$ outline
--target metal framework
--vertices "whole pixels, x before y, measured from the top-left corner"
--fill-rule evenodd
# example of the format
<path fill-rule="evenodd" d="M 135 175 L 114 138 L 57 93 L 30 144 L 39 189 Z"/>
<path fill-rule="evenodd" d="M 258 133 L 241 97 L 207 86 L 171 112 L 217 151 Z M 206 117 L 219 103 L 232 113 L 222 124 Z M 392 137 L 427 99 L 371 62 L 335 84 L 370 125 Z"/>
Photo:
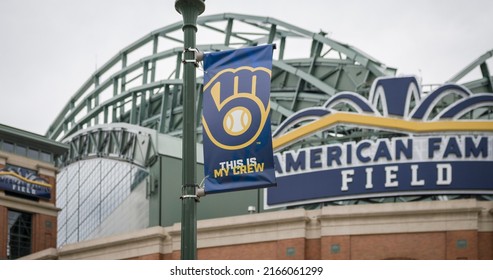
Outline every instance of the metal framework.
<path fill-rule="evenodd" d="M 65 139 L 69 146 L 66 154 L 59 159 L 58 165 L 67 165 L 79 160 L 101 157 L 118 160 L 125 161 L 139 166 L 145 168 L 153 164 L 157 157 L 156 136 L 154 131 L 141 127 L 124 124 L 109 124 L 105 125 L 99 125 L 83 130 L 77 132 Z"/>
<path fill-rule="evenodd" d="M 463 78 L 468 74 L 479 67 L 481 72 L 482 77 L 477 80 L 465 83 L 464 85 L 473 92 L 493 92 L 493 78 L 490 73 L 489 68 L 487 64 L 487 60 L 493 57 L 493 50 L 490 50 L 472 62 L 457 74 L 450 78 L 447 82 L 456 83 Z"/>
<path fill-rule="evenodd" d="M 353 47 L 329 38 L 323 32 L 315 33 L 273 18 L 238 14 L 219 14 L 199 18 L 197 23 L 199 30 L 197 48 L 204 52 L 208 52 L 267 43 L 277 44 L 277 51 L 273 65 L 271 103 L 273 129 L 294 112 L 304 108 L 323 104 L 330 96 L 339 91 L 346 90 L 366 94 L 372 82 L 376 77 L 395 74 L 395 69 L 390 68 Z M 182 61 L 183 43 L 181 33 L 182 22 L 177 22 L 152 32 L 123 49 L 95 72 L 89 78 L 71 98 L 52 124 L 46 134 L 50 139 L 61 140 L 81 130 L 103 124 L 126 123 L 149 128 L 174 136 L 181 137 L 183 124 L 182 71 Z M 196 83 L 197 93 L 196 115 L 200 117 L 201 111 L 202 78 L 198 77 Z M 201 142 L 200 118 L 197 118 L 197 140 Z"/>

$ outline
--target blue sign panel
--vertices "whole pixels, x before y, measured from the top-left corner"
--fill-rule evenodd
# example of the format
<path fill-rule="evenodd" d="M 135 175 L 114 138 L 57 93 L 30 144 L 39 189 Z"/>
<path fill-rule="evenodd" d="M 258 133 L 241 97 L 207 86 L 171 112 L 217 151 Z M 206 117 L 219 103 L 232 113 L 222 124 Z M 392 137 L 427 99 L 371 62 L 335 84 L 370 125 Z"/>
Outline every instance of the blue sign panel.
<path fill-rule="evenodd" d="M 292 115 L 283 122 L 274 133 L 273 145 L 275 150 L 285 149 L 274 155 L 278 187 L 266 190 L 265 208 L 339 200 L 390 196 L 448 194 L 493 194 L 493 121 L 480 115 L 488 111 L 493 101 L 493 93 L 472 93 L 461 85 L 447 84 L 425 95 L 421 93 L 420 85 L 415 77 L 378 78 L 373 84 L 368 99 L 354 92 L 341 92 L 334 95 L 321 107 L 307 108 Z M 316 133 L 332 137 L 336 141 L 338 136 L 331 136 L 335 125 L 393 132 L 401 137 L 373 139 L 302 148 L 290 150 L 286 148 Z M 444 107 L 442 101 L 447 99 L 457 100 Z M 351 111 L 337 111 L 342 107 L 352 107 Z M 468 119 L 477 115 L 479 119 Z"/>
<path fill-rule="evenodd" d="M 205 183 L 205 193 L 214 193 L 246 189 L 270 187 L 276 185 L 269 114 L 270 108 L 270 81 L 272 65 L 272 45 L 211 53 L 204 55 L 204 69 L 203 114 L 202 118 L 203 132 Z"/>
<path fill-rule="evenodd" d="M 493 136 L 454 136 L 446 137 L 428 136 L 422 137 L 387 139 L 379 139 L 379 141 L 362 141 L 358 143 L 336 144 L 309 148 L 275 155 L 278 188 L 270 189 L 268 193 L 267 204 L 272 206 L 287 203 L 320 200 L 334 200 L 403 195 L 430 194 L 493 193 L 492 174 L 487 170 L 493 170 L 493 154 L 490 150 L 493 142 Z"/>
<path fill-rule="evenodd" d="M 32 197 L 47 199 L 50 199 L 51 195 L 51 186 L 43 179 L 39 177 L 32 171 L 23 168 L 17 167 L 9 166 L 0 170 L 0 189 L 13 192 Z"/>

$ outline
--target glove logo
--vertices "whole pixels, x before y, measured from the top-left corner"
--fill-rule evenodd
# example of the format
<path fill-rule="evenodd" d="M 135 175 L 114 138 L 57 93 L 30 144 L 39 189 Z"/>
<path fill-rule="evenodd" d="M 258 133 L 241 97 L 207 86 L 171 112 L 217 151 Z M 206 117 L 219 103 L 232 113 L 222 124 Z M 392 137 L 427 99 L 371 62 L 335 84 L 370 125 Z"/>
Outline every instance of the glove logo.
<path fill-rule="evenodd" d="M 216 146 L 226 150 L 238 150 L 246 147 L 255 142 L 262 131 L 267 120 L 270 107 L 269 95 L 263 93 L 257 92 L 257 83 L 270 83 L 271 70 L 263 67 L 255 67 L 243 66 L 238 68 L 232 68 L 223 70 L 216 74 L 204 87 L 204 109 L 202 119 L 205 134 Z"/>

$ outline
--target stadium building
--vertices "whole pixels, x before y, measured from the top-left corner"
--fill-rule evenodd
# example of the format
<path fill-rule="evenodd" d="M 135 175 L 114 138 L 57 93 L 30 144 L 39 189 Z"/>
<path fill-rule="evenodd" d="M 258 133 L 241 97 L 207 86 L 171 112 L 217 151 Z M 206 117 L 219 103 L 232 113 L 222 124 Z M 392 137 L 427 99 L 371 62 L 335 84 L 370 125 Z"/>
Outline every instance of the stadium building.
<path fill-rule="evenodd" d="M 414 76 L 395 77 L 396 71 L 354 47 L 330 38 L 323 32 L 315 33 L 273 18 L 236 14 L 202 16 L 198 19 L 197 48 L 206 53 L 264 44 L 276 44 L 271 79 L 270 115 L 278 187 L 217 194 L 202 197 L 198 206 L 198 259 L 493 259 L 493 177 L 490 171 L 493 167 L 493 81 L 487 63 L 493 52 L 484 54 L 442 85 L 424 86 Z M 46 136 L 68 146 L 68 151 L 60 159 L 55 206 L 59 208 L 57 245 L 26 257 L 32 259 L 180 259 L 181 176 L 181 143 L 183 120 L 182 95 L 182 22 L 177 22 L 152 32 L 121 50 L 90 77 L 71 98 L 50 127 Z M 201 121 L 197 117 L 197 179 L 203 179 L 202 133 Z M 196 115 L 201 115 L 203 79 L 198 66 Z"/>
<path fill-rule="evenodd" d="M 56 176 L 57 170 L 55 163 L 58 157 L 67 152 L 68 146 L 39 135 L 0 124 L 0 259 L 15 259 L 56 246 L 57 234 L 57 216 L 60 209 L 56 207 Z"/>

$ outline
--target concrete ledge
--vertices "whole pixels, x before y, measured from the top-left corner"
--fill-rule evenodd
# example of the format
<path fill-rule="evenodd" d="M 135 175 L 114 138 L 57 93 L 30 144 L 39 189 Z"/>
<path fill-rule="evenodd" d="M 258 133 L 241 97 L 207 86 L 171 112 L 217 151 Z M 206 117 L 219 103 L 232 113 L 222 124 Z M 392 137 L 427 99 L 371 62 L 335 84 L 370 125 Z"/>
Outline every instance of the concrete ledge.
<path fill-rule="evenodd" d="M 126 234 L 80 242 L 75 244 L 68 244 L 58 249 L 59 259 L 90 259 L 94 260 L 99 259 L 125 259 L 159 253 L 163 254 L 167 253 L 171 253 L 171 241 L 169 236 L 163 227 L 153 227 L 142 230 Z"/>
<path fill-rule="evenodd" d="M 463 230 L 478 230 L 479 226 L 479 214 L 484 208 L 474 199 L 467 200 L 437 201 L 429 201 L 398 203 L 372 204 L 364 205 L 355 205 L 340 207 L 323 207 L 321 217 L 321 236 L 349 235 L 399 233 L 444 231 Z"/>
<path fill-rule="evenodd" d="M 479 201 L 478 200 L 429 201 L 341 206 L 330 206 L 314 210 L 297 209 L 253 214 L 198 221 L 197 248 L 209 248 L 300 239 L 320 239 L 324 237 L 341 236 L 404 233 L 469 231 L 474 232 L 493 232 L 493 201 Z M 155 227 L 139 230 L 135 232 L 66 245 L 57 249 L 51 248 L 25 257 L 22 259 L 58 259 L 62 260 L 75 259 L 126 259 L 160 255 L 168 257 L 181 249 L 181 225 L 177 223 L 169 227 Z"/>
<path fill-rule="evenodd" d="M 43 175 L 54 177 L 56 177 L 56 173 L 58 173 L 59 169 L 51 165 L 43 163 L 38 163 L 36 166 L 36 168 L 38 172 L 38 174 Z"/>
<path fill-rule="evenodd" d="M 306 234 L 306 224 L 309 220 L 304 209 L 295 209 L 284 211 L 259 213 L 255 214 L 245 215 L 198 221 L 197 228 L 197 247 L 202 248 L 263 242 L 297 238 L 305 238 Z M 176 224 L 168 229 L 173 241 L 173 251 L 180 250 L 181 241 L 180 224 Z"/>
<path fill-rule="evenodd" d="M 493 232 L 493 201 L 478 201 L 477 204 L 481 207 L 482 211 L 480 213 L 479 218 L 478 231 L 483 232 Z"/>
<path fill-rule="evenodd" d="M 45 201 L 39 200 L 41 201 L 33 201 L 15 197 L 6 195 L 4 191 L 0 191 L 0 206 L 5 206 L 5 207 L 19 210 L 33 213 L 37 213 L 56 217 L 61 209 L 54 206 L 54 204 Z"/>
<path fill-rule="evenodd" d="M 24 257 L 20 258 L 20 260 L 57 260 L 58 258 L 58 250 L 54 248 L 50 248 L 43 250 L 29 255 Z"/>

